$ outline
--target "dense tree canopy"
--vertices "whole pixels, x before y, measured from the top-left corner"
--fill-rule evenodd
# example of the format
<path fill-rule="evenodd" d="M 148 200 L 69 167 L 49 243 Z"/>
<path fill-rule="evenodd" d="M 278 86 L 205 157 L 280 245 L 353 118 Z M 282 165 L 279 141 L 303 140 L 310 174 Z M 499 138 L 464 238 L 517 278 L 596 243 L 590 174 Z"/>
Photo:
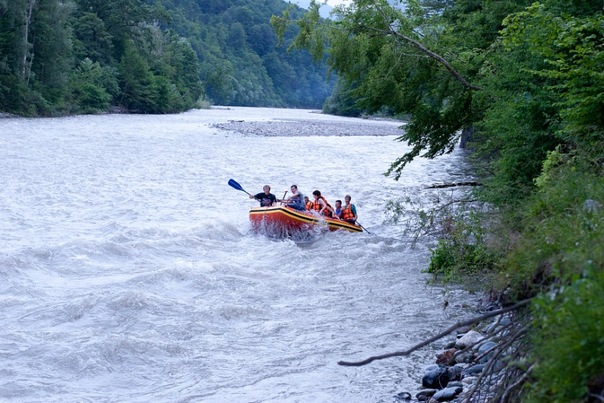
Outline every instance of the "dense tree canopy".
<path fill-rule="evenodd" d="M 343 80 L 336 88 L 330 108 L 343 113 L 354 105 L 355 110 L 372 113 L 383 109 L 411 117 L 401 140 L 410 143 L 412 150 L 393 163 L 390 173 L 398 177 L 405 165 L 418 156 L 433 157 L 452 151 L 463 133 L 474 133 L 474 145 L 490 163 L 486 165 L 502 192 L 502 198 L 530 193 L 547 153 L 557 147 L 590 149 L 592 153 L 601 152 L 603 120 L 602 95 L 602 0 L 589 2 L 552 0 L 533 4 L 532 0 L 501 1 L 489 0 L 411 0 L 396 2 L 384 0 L 355 0 L 348 6 L 337 6 L 330 21 L 318 18 L 318 4 L 314 1 L 308 14 L 297 19 L 287 15 L 272 20 L 277 32 L 283 32 L 294 21 L 301 31 L 292 46 L 309 49 L 315 57 L 321 58 L 326 52 L 330 66 Z"/>
<path fill-rule="evenodd" d="M 314 63 L 307 52 L 287 52 L 285 47 L 277 47 L 277 38 L 269 23 L 271 15 L 281 13 L 288 5 L 281 0 L 256 1 L 252 0 L 223 1 L 203 0 L 70 0 L 14 0 L 0 2 L 0 111 L 29 115 L 103 112 L 113 107 L 140 113 L 168 113 L 182 111 L 196 106 L 199 102 L 231 105 L 309 107 L 320 107 L 334 85 L 326 76 L 326 67 Z M 296 31 L 288 31 L 286 41 L 291 41 Z"/>

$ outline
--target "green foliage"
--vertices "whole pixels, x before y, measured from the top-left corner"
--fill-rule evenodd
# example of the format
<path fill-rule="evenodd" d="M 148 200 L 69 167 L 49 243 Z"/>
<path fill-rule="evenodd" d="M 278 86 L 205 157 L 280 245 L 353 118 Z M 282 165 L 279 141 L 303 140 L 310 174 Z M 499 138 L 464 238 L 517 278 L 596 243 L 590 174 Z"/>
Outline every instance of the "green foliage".
<path fill-rule="evenodd" d="M 112 65 L 114 60 L 114 54 L 113 37 L 107 30 L 105 23 L 97 14 L 90 12 L 85 12 L 74 20 L 72 24 L 75 38 L 74 44 L 75 56 L 77 60 L 83 60 L 87 58 L 94 62 L 98 62 L 104 65 Z"/>
<path fill-rule="evenodd" d="M 514 293 L 520 297 L 531 296 L 547 289 L 550 284 L 566 284 L 585 270 L 585 262 L 590 261 L 598 267 L 604 267 L 604 252 L 601 246 L 604 239 L 604 181 L 602 169 L 592 166 L 582 166 L 580 157 L 567 158 L 566 163 L 548 171 L 549 180 L 544 182 L 544 186 L 525 203 L 522 211 L 518 213 L 518 219 L 523 225 L 518 229 L 523 235 L 512 244 L 503 265 L 505 269 L 502 274 Z"/>
<path fill-rule="evenodd" d="M 601 358 L 604 354 L 604 266 L 586 259 L 583 263 L 583 273 L 568 286 L 562 287 L 552 294 L 544 294 L 533 303 L 533 311 L 535 328 L 532 341 L 537 364 L 534 374 L 535 381 L 528 386 L 526 402 L 577 402 L 588 401 L 587 396 L 590 391 L 595 395 L 601 393 L 604 362 Z"/>
<path fill-rule="evenodd" d="M 141 113 L 167 113 L 178 112 L 212 102 L 229 105 L 309 107 L 318 108 L 331 92 L 334 80 L 326 78 L 326 66 L 315 64 L 307 52 L 287 52 L 285 47 L 277 48 L 277 38 L 269 24 L 271 15 L 282 12 L 287 6 L 282 0 L 269 0 L 259 3 L 252 0 L 224 1 L 163 0 L 156 2 L 144 0 L 85 0 L 61 1 L 16 0 L 0 2 L 0 111 L 27 115 L 101 112 L 113 106 Z M 87 59 L 104 74 L 101 82 L 82 69 Z M 293 41 L 295 30 L 287 29 L 283 37 L 286 48 Z M 300 10 L 292 6 L 292 15 L 300 15 Z"/>
<path fill-rule="evenodd" d="M 524 11 L 512 14 L 505 19 L 501 40 L 494 43 L 488 67 L 480 74 L 484 77 L 481 83 L 488 92 L 480 98 L 485 110 L 482 121 L 478 122 L 479 131 L 475 146 L 488 166 L 489 173 L 492 177 L 489 199 L 499 206 L 530 195 L 549 152 L 556 149 L 564 151 L 581 148 L 584 158 L 596 158 L 604 154 L 603 142 L 604 128 L 603 77 L 601 73 L 604 66 L 603 50 L 601 46 L 604 19 L 601 12 L 578 17 L 571 12 L 584 13 L 586 4 L 562 10 L 558 1 L 534 3 Z"/>
<path fill-rule="evenodd" d="M 104 112 L 109 108 L 112 98 L 112 94 L 117 94 L 118 90 L 118 83 L 113 74 L 105 68 L 102 68 L 98 62 L 93 62 L 87 58 L 80 63 L 80 65 L 72 75 L 69 85 L 70 96 L 70 100 L 74 113 L 79 113 L 90 114 Z"/>
<path fill-rule="evenodd" d="M 154 97 L 154 78 L 147 61 L 142 56 L 138 50 L 129 42 L 126 42 L 125 51 L 120 62 L 120 74 L 121 80 L 120 84 L 121 90 L 121 97 L 120 102 L 130 110 L 136 112 L 155 111 L 157 106 Z"/>
<path fill-rule="evenodd" d="M 411 144 L 411 150 L 395 161 L 387 173 L 398 178 L 406 165 L 419 156 L 432 158 L 452 151 L 458 142 L 460 131 L 474 126 L 483 115 L 486 103 L 476 102 L 474 92 L 480 88 L 471 82 L 478 79 L 491 46 L 505 17 L 511 12 L 521 10 L 523 2 L 500 2 L 469 0 L 449 2 L 406 1 L 406 7 L 399 7 L 384 0 L 357 0 L 349 7 L 336 8 L 333 20 L 323 21 L 318 19 L 318 12 L 314 1 L 307 16 L 294 20 L 301 30 L 293 45 L 309 49 L 316 58 L 320 58 L 326 48 L 328 62 L 343 80 L 338 92 L 350 95 L 341 99 L 343 103 L 341 109 L 334 104 L 337 98 L 331 99 L 330 110 L 352 110 L 346 103 L 355 98 L 355 107 L 362 112 L 373 113 L 387 107 L 394 115 L 410 115 L 410 121 L 399 140 Z M 279 32 L 283 32 L 288 15 L 278 21 Z"/>
<path fill-rule="evenodd" d="M 476 222 L 471 225 L 462 221 L 456 221 L 447 235 L 439 240 L 437 246 L 431 250 L 431 257 L 429 266 L 427 272 L 433 275 L 435 279 L 439 279 L 443 281 L 460 281 L 463 279 L 468 279 L 474 275 L 486 272 L 493 268 L 498 258 L 497 253 L 493 250 L 486 247 L 484 241 L 484 233 L 480 228 L 475 226 Z"/>

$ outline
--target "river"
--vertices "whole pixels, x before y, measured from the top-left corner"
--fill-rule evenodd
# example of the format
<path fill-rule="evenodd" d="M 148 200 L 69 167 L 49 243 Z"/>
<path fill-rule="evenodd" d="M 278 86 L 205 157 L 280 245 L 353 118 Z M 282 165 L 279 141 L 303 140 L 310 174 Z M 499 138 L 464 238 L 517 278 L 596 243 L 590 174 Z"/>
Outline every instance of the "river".
<path fill-rule="evenodd" d="M 462 179 L 468 170 L 461 150 L 434 160 L 416 160 L 406 169 L 398 182 L 382 174 L 408 147 L 395 140 L 401 123 L 329 116 L 306 110 L 254 108 L 214 108 L 173 115 L 112 115 L 30 119 L 1 118 L 0 127 L 0 401 L 13 402 L 273 402 L 391 402 L 399 391 L 417 392 L 423 368 L 432 362 L 440 345 L 427 347 L 407 357 L 378 361 L 363 367 L 340 367 L 336 363 L 406 349 L 472 313 L 461 305 L 473 297 L 460 290 L 426 285 L 427 245 L 410 247 L 402 226 L 391 223 L 384 210 L 387 202 L 407 191 L 419 195 L 426 184 Z M 251 193 L 258 193 L 266 183 L 279 198 L 295 183 L 304 194 L 319 188 L 330 202 L 350 194 L 367 233 L 326 233 L 304 243 L 251 233 L 247 210 L 258 203 L 226 184 L 231 177 Z M 318 134 L 297 131 L 300 127 L 314 127 Z M 232 130 L 249 123 L 256 130 Z M 445 297 L 455 309 L 442 310 Z"/>

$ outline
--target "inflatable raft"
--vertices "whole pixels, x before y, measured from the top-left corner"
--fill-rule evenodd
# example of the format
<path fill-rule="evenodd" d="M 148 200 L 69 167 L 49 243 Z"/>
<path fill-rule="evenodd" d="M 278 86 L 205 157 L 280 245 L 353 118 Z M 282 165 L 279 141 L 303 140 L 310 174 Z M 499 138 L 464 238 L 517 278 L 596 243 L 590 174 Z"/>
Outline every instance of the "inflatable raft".
<path fill-rule="evenodd" d="M 253 230 L 276 234 L 290 234 L 294 232 L 298 232 L 313 231 L 325 229 L 330 231 L 343 230 L 354 232 L 363 232 L 362 227 L 345 221 L 316 215 L 308 211 L 299 211 L 290 207 L 280 206 L 275 206 L 271 207 L 255 207 L 250 209 L 249 216 Z"/>

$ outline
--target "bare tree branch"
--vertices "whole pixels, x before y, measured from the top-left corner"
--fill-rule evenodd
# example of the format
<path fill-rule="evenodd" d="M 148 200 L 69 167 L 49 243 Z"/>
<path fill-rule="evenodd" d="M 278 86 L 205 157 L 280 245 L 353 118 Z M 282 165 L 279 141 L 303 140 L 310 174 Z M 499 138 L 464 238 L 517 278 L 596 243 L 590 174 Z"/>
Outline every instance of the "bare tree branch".
<path fill-rule="evenodd" d="M 390 23 L 387 30 L 364 25 L 363 28 L 369 31 L 377 32 L 382 35 L 391 35 L 410 44 L 428 56 L 441 64 L 465 87 L 475 90 L 480 90 L 484 89 L 470 83 L 458 72 L 450 64 L 445 58 L 427 48 L 420 42 L 410 37 L 399 32 Z"/>
<path fill-rule="evenodd" d="M 343 361 L 339 361 L 337 365 L 348 366 L 361 366 L 366 365 L 374 361 L 389 358 L 400 356 L 405 356 L 450 334 L 458 328 L 471 325 L 501 314 L 515 310 L 528 304 L 532 299 L 526 299 L 515 304 L 515 305 L 505 308 L 493 311 L 479 317 L 456 323 L 445 331 L 414 346 L 407 350 L 390 353 L 376 356 L 372 356 L 364 360 L 355 362 Z"/>
<path fill-rule="evenodd" d="M 482 186 L 482 183 L 474 181 L 468 181 L 466 182 L 455 182 L 451 183 L 439 184 L 432 185 L 425 187 L 428 189 L 446 188 L 450 187 L 467 186 Z"/>
<path fill-rule="evenodd" d="M 414 46 L 424 53 L 426 54 L 440 63 L 464 86 L 474 90 L 482 90 L 482 88 L 474 85 L 470 83 L 458 72 L 450 65 L 446 59 L 427 48 L 419 42 L 397 31 L 391 26 L 389 26 L 389 30 L 394 36 L 407 42 Z"/>

